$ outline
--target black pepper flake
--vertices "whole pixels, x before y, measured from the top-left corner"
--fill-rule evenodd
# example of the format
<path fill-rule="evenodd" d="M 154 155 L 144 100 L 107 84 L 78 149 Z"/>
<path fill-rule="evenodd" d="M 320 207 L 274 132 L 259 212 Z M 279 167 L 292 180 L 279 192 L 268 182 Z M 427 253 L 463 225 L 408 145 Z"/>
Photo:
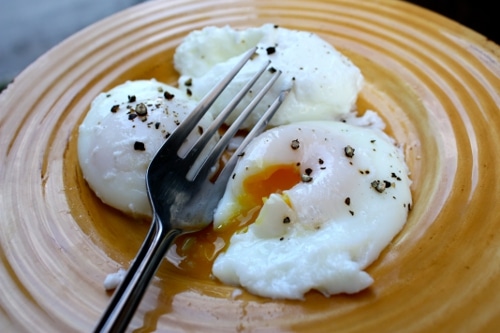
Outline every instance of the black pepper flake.
<path fill-rule="evenodd" d="M 134 150 L 139 151 L 145 151 L 146 149 L 145 150 L 145 145 L 144 143 L 139 141 L 135 141 L 134 144 Z"/>
<path fill-rule="evenodd" d="M 163 95 L 164 95 L 164 98 L 168 100 L 172 100 L 175 96 L 175 95 L 170 93 L 167 91 L 165 91 Z"/>
<path fill-rule="evenodd" d="M 175 120 L 174 121 L 175 125 L 178 126 L 180 125 L 180 121 L 177 119 Z"/>
<path fill-rule="evenodd" d="M 297 167 L 301 165 L 300 161 L 299 163 L 298 161 L 296 164 Z"/>
<path fill-rule="evenodd" d="M 391 183 L 387 181 L 376 180 L 371 183 L 372 188 L 374 188 L 377 192 L 382 193 L 384 192 L 386 188 L 391 186 Z"/>
<path fill-rule="evenodd" d="M 159 129 L 160 125 L 161 125 L 160 122 L 156 122 L 155 125 L 155 129 Z"/>
<path fill-rule="evenodd" d="M 272 74 L 276 72 L 277 72 L 276 68 L 272 67 L 271 67 L 267 70 Z"/>
<path fill-rule="evenodd" d="M 202 126 L 198 126 L 197 128 L 199 135 L 202 135 L 204 132 L 204 128 Z"/>
<path fill-rule="evenodd" d="M 352 215 L 350 216 L 354 216 L 354 211 L 350 210 L 349 209 L 349 213 Z"/>
<path fill-rule="evenodd" d="M 136 108 L 135 112 L 136 112 L 138 116 L 146 116 L 148 112 L 147 106 L 143 103 L 141 103 L 137 105 Z"/>
<path fill-rule="evenodd" d="M 164 137 L 165 137 L 166 140 L 171 134 L 172 133 L 170 133 L 166 133 Z"/>
<path fill-rule="evenodd" d="M 233 173 L 232 175 L 232 179 L 235 179 L 236 173 Z"/>
<path fill-rule="evenodd" d="M 291 144 L 291 148 L 294 150 L 298 149 L 300 147 L 300 143 L 298 139 L 293 139 L 295 140 L 292 140 Z"/>
<path fill-rule="evenodd" d="M 325 170 L 327 168 L 323 166 L 324 167 L 320 167 L 320 170 Z"/>
<path fill-rule="evenodd" d="M 313 170 L 311 168 L 307 168 L 306 170 L 305 168 L 305 174 L 309 176 L 312 174 Z"/>
<path fill-rule="evenodd" d="M 280 237 L 280 239 L 278 240 L 283 241 L 284 239 L 284 237 Z"/>
<path fill-rule="evenodd" d="M 276 48 L 274 47 L 270 47 L 266 48 L 266 51 L 268 55 L 274 54 L 276 52 Z"/>
<path fill-rule="evenodd" d="M 119 107 L 119 105 L 114 105 L 112 106 L 110 111 L 113 113 L 116 113 L 118 111 Z"/>
<path fill-rule="evenodd" d="M 320 158 L 319 159 L 318 161 L 320 165 L 324 164 L 324 160 Z"/>
<path fill-rule="evenodd" d="M 279 25 L 274 25 L 275 30 L 276 29 L 279 28 Z"/>
<path fill-rule="evenodd" d="M 291 221 L 292 220 L 288 217 L 286 217 L 283 219 L 283 223 L 286 224 L 290 223 Z"/>
<path fill-rule="evenodd" d="M 412 207 L 411 203 L 408 203 L 408 207 L 407 205 L 408 209 L 409 213 L 412 209 Z"/>
<path fill-rule="evenodd" d="M 391 177 L 396 179 L 397 181 L 401 181 L 401 178 L 399 177 L 393 172 L 392 174 L 391 172 Z"/>
<path fill-rule="evenodd" d="M 187 90 L 186 88 L 186 93 L 188 96 L 192 96 L 192 91 L 188 88 Z"/>
<path fill-rule="evenodd" d="M 128 95 L 128 102 L 131 103 L 136 102 L 136 96 L 134 95 Z"/>
<path fill-rule="evenodd" d="M 348 158 L 352 158 L 354 155 L 355 149 L 348 145 L 344 149 L 345 154 Z"/>
<path fill-rule="evenodd" d="M 188 79 L 184 82 L 185 87 L 186 86 L 192 86 L 192 78 L 190 78 Z"/>
<path fill-rule="evenodd" d="M 313 179 L 314 178 L 309 175 L 305 174 L 304 173 L 301 177 L 302 182 L 306 182 L 307 183 L 312 181 Z"/>
<path fill-rule="evenodd" d="M 351 202 L 351 201 L 350 197 L 346 197 L 344 203 L 345 201 L 345 204 L 349 206 Z"/>
<path fill-rule="evenodd" d="M 374 143 L 376 142 L 376 140 L 372 140 L 369 142 Z"/>
<path fill-rule="evenodd" d="M 130 120 L 134 120 L 137 116 L 138 115 L 134 113 L 130 113 L 128 116 L 129 121 Z"/>

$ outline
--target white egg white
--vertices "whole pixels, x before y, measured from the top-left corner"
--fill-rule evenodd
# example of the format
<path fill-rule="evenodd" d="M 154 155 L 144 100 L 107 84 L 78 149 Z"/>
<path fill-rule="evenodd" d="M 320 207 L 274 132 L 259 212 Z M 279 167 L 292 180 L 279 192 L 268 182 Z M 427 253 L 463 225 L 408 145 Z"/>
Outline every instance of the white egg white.
<path fill-rule="evenodd" d="M 412 201 L 407 167 L 400 149 L 381 131 L 337 122 L 311 121 L 281 126 L 267 131 L 252 141 L 239 161 L 215 214 L 214 227 L 220 228 L 233 221 L 244 210 L 240 198 L 247 194 L 244 182 L 250 177 L 276 165 L 295 165 L 303 178 L 293 187 L 265 198 L 256 221 L 245 230 L 233 235 L 227 250 L 219 255 L 213 266 L 213 274 L 224 283 L 243 287 L 257 295 L 274 298 L 302 299 L 309 290 L 315 289 L 326 295 L 338 293 L 355 293 L 369 286 L 374 280 L 363 270 L 373 262 L 404 225 Z"/>
<path fill-rule="evenodd" d="M 189 90 L 194 99 L 200 99 L 234 66 L 244 52 L 253 47 L 257 46 L 256 54 L 243 69 L 215 104 L 213 111 L 214 117 L 230 99 L 253 75 L 262 64 L 271 61 L 271 67 L 284 73 L 244 125 L 250 127 L 260 118 L 280 90 L 290 87 L 293 81 L 293 88 L 282 107 L 271 121 L 272 126 L 307 120 L 333 120 L 349 112 L 354 108 L 358 93 L 362 87 L 363 79 L 359 69 L 349 60 L 328 43 L 315 34 L 303 31 L 291 30 L 267 24 L 260 27 L 240 30 L 236 30 L 228 26 L 222 27 L 209 27 L 190 33 L 178 47 L 174 56 L 175 67 L 181 75 L 179 82 L 180 89 Z M 268 78 L 270 73 L 266 72 L 253 90 L 248 93 L 238 110 L 242 110 L 245 102 L 252 98 Z M 234 112 L 228 120 L 230 124 L 240 112 Z"/>
<path fill-rule="evenodd" d="M 165 139 L 193 109 L 197 103 L 188 98 L 184 92 L 154 80 L 129 81 L 97 96 L 79 129 L 78 144 L 78 154 L 80 166 L 84 177 L 91 188 L 103 202 L 130 215 L 139 216 L 151 216 L 152 214 L 146 190 L 145 176 L 148 165 Z M 201 128 L 206 127 L 214 120 L 209 112 L 200 123 Z M 194 130 L 187 140 L 186 147 L 193 143 L 200 134 Z M 138 116 L 136 111 L 141 103 L 147 108 L 147 116 Z M 174 96 L 166 99 L 165 92 Z"/>

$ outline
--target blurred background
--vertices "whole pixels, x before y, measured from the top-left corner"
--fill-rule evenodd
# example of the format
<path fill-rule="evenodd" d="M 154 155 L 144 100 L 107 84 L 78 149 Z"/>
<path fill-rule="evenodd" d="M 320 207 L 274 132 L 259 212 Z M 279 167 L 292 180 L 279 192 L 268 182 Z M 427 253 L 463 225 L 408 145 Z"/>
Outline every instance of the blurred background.
<path fill-rule="evenodd" d="M 0 91 L 18 74 L 27 66 L 52 47 L 67 37 L 89 25 L 105 17 L 146 0 L 4 0 L 0 0 Z M 498 12 L 495 7 L 495 1 L 487 0 L 409 0 L 411 2 L 424 7 L 448 17 L 484 35 L 500 45 L 500 25 L 495 22 L 498 18 Z"/>

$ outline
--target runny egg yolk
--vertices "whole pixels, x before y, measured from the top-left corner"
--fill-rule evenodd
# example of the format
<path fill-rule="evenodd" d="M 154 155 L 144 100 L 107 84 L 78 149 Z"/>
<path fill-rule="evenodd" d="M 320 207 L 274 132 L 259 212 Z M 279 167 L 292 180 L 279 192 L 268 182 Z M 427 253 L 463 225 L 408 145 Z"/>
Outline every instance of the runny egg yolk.
<path fill-rule="evenodd" d="M 210 276 L 213 262 L 219 252 L 228 246 L 230 238 L 233 234 L 242 230 L 247 226 L 255 221 L 262 206 L 264 201 L 273 193 L 280 193 L 291 188 L 300 182 L 301 177 L 298 165 L 273 165 L 267 167 L 252 175 L 247 177 L 243 182 L 243 194 L 238 197 L 239 211 L 234 212 L 233 219 L 222 227 L 215 230 L 211 225 L 199 232 L 178 237 L 175 243 L 175 249 L 179 257 L 184 258 L 176 265 L 187 274 L 191 276 L 207 277 Z"/>
<path fill-rule="evenodd" d="M 280 193 L 291 188 L 299 182 L 301 178 L 299 169 L 297 166 L 287 165 L 276 165 L 268 167 L 257 173 L 246 178 L 243 183 L 244 191 L 242 195 L 238 198 L 238 202 L 243 212 L 254 209 L 254 207 L 261 207 L 264 200 L 274 193 Z"/>

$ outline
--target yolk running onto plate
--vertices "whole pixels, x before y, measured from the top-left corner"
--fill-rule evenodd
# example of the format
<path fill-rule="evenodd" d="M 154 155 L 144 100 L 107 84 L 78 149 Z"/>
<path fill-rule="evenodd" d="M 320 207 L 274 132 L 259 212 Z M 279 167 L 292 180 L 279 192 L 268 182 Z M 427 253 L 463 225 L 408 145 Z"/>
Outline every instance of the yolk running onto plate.
<path fill-rule="evenodd" d="M 254 221 L 257 217 L 264 200 L 269 197 L 272 193 L 280 193 L 291 188 L 300 182 L 300 169 L 295 165 L 277 165 L 267 167 L 260 172 L 246 178 L 243 184 L 245 194 L 238 198 L 238 202 L 241 208 L 240 212 L 235 212 L 234 220 L 217 230 L 213 229 L 212 225 L 199 232 L 182 236 L 175 241 L 177 254 L 183 259 L 177 266 L 191 276 L 208 277 L 211 273 L 212 264 L 219 252 L 227 247 L 230 239 L 233 234 L 243 229 Z"/>

